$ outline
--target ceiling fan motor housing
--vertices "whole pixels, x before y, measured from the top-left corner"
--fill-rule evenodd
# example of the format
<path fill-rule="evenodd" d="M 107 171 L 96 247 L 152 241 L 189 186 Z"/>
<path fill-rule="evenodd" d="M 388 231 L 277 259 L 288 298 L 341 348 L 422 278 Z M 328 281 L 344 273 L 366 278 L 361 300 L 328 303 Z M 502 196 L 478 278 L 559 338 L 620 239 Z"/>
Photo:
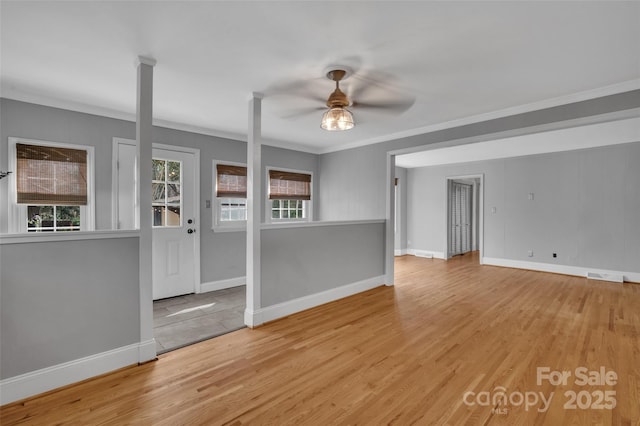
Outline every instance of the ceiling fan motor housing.
<path fill-rule="evenodd" d="M 327 101 L 326 104 L 329 108 L 340 107 L 345 107 L 349 106 L 349 102 L 348 98 L 345 93 L 343 93 L 337 86 L 336 89 L 332 92 Z"/>
<path fill-rule="evenodd" d="M 346 94 L 340 90 L 339 86 L 339 82 L 347 76 L 348 71 L 341 69 L 334 69 L 327 72 L 326 77 L 336 82 L 336 89 L 332 92 L 327 101 L 326 104 L 329 108 L 342 107 L 347 107 L 350 103 L 348 98 Z"/>

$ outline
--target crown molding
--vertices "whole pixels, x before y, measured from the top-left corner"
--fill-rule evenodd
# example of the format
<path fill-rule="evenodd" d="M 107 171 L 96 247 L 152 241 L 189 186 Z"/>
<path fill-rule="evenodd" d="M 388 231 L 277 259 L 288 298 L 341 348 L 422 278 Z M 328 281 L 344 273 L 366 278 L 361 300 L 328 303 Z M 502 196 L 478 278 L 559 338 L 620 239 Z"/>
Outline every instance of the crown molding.
<path fill-rule="evenodd" d="M 504 109 L 398 132 L 332 147 L 323 148 L 286 141 L 267 138 L 262 137 L 262 144 L 269 146 L 320 155 L 400 139 L 500 118 L 559 106 L 640 89 L 640 78 L 599 88 Z M 14 87 L 3 85 L 0 97 L 35 104 L 128 121 L 135 122 L 136 118 L 135 113 L 107 108 L 20 91 Z M 170 129 L 184 131 L 243 142 L 247 142 L 247 134 L 224 131 L 160 119 L 153 119 L 153 125 Z"/>
<path fill-rule="evenodd" d="M 50 97 L 24 92 L 10 88 L 3 87 L 1 98 L 66 110 L 136 123 L 136 113 L 118 110 Z M 153 119 L 153 126 L 210 136 L 220 138 L 242 142 L 247 142 L 247 135 L 239 133 L 223 131 L 187 124 L 160 119 Z M 263 145 L 314 154 L 320 154 L 320 150 L 314 147 L 295 143 L 267 138 L 262 138 Z"/>

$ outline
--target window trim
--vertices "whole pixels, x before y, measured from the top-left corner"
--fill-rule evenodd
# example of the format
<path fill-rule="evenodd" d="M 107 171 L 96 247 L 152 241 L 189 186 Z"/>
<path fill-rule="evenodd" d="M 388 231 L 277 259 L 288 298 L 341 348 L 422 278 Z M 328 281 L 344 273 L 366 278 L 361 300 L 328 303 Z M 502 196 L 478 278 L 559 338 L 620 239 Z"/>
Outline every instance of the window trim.
<path fill-rule="evenodd" d="M 247 220 L 220 221 L 221 211 L 221 204 L 220 200 L 217 196 L 217 168 L 218 164 L 224 165 L 244 167 L 247 168 L 247 164 L 238 162 L 227 161 L 212 159 L 212 175 L 211 179 L 212 185 L 212 201 L 211 205 L 212 213 L 212 230 L 215 232 L 232 232 L 245 231 Z M 224 197 L 227 198 L 240 198 L 238 197 Z"/>
<path fill-rule="evenodd" d="M 8 164 L 9 170 L 17 170 L 17 151 L 16 144 L 21 143 L 33 145 L 83 150 L 87 150 L 87 202 L 86 206 L 80 206 L 81 216 L 83 219 L 81 223 L 80 231 L 95 231 L 95 180 L 94 176 L 95 170 L 95 147 L 87 145 L 73 144 L 16 137 L 8 137 Z M 27 204 L 17 204 L 17 173 L 12 173 L 9 177 L 10 181 L 8 187 L 8 233 L 28 233 L 27 224 L 24 218 L 27 212 Z"/>
<path fill-rule="evenodd" d="M 268 166 L 266 168 L 265 179 L 265 183 L 263 186 L 265 189 L 265 212 L 264 210 L 265 223 L 298 223 L 313 222 L 313 211 L 314 189 L 314 175 L 313 171 L 286 168 L 280 167 Z M 272 203 L 275 200 L 270 200 L 270 170 L 311 175 L 310 190 L 310 200 L 303 200 L 304 206 L 307 216 L 306 218 L 286 219 L 274 219 L 271 217 Z"/>

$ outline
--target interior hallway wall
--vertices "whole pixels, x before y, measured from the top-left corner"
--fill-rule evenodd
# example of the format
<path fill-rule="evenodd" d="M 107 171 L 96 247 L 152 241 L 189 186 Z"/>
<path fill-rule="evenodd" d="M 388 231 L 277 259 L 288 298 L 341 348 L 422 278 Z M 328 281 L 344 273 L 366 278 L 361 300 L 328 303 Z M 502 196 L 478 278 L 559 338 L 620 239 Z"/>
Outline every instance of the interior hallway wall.
<path fill-rule="evenodd" d="M 637 225 L 637 213 L 640 209 L 640 192 L 637 185 L 640 180 L 640 168 L 636 166 L 640 155 L 640 142 L 605 147 L 480 162 L 408 169 L 408 232 L 409 248 L 437 252 L 446 252 L 446 180 L 449 176 L 484 174 L 484 257 L 631 272 L 640 272 L 640 229 Z"/>

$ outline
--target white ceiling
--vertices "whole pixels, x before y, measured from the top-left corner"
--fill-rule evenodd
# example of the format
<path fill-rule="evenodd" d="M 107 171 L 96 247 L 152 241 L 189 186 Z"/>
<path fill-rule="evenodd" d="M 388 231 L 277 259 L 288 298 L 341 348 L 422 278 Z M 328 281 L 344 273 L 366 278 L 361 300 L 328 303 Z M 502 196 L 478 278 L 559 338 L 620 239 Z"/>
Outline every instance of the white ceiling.
<path fill-rule="evenodd" d="M 248 104 L 252 92 L 264 92 L 262 128 L 267 143 L 315 152 L 328 152 L 497 115 L 640 88 L 640 2 L 488 2 L 482 1 L 460 2 L 329 2 L 111 1 L 64 2 L 2 1 L 0 5 L 1 23 L 1 93 L 3 97 L 132 119 L 135 109 L 136 77 L 134 63 L 139 54 L 157 59 L 154 76 L 154 118 L 160 124 L 246 140 Z M 301 116 L 297 113 L 320 108 L 334 85 L 322 75 L 329 64 L 345 64 L 356 71 L 342 86 L 346 93 L 360 93 L 359 102 L 378 102 L 414 99 L 413 105 L 401 115 L 387 115 L 353 109 L 357 127 L 349 132 L 330 133 L 320 129 L 321 110 Z"/>

